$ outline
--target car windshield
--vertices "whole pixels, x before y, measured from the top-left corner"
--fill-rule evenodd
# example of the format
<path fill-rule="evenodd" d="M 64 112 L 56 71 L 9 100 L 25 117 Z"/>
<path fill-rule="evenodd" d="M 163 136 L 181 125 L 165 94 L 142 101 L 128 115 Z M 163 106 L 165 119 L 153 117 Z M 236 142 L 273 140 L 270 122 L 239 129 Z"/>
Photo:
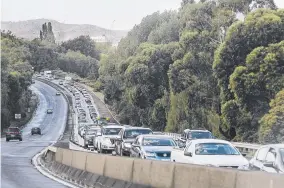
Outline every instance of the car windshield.
<path fill-rule="evenodd" d="M 283 165 L 284 163 L 284 148 L 281 148 L 280 151 L 281 158 L 282 160 Z"/>
<path fill-rule="evenodd" d="M 228 144 L 222 143 L 200 143 L 195 145 L 195 154 L 198 155 L 240 155 L 240 153 L 233 147 Z"/>
<path fill-rule="evenodd" d="M 147 129 L 129 129 L 131 130 L 126 130 L 124 134 L 124 138 L 135 138 L 140 135 L 145 134 L 151 134 L 152 132 L 151 130 Z"/>
<path fill-rule="evenodd" d="M 8 128 L 8 132 L 18 132 L 20 130 L 17 128 Z"/>
<path fill-rule="evenodd" d="M 121 128 L 104 128 L 103 130 L 103 134 L 106 135 L 118 135 L 119 131 L 120 133 Z"/>
<path fill-rule="evenodd" d="M 200 131 L 198 132 L 199 131 L 195 131 L 193 132 L 189 132 L 188 134 L 188 138 L 191 139 L 201 139 L 212 138 L 212 134 L 209 132 Z"/>
<path fill-rule="evenodd" d="M 142 145 L 145 146 L 176 146 L 176 144 L 173 139 L 167 138 L 144 138 L 143 141 Z"/>

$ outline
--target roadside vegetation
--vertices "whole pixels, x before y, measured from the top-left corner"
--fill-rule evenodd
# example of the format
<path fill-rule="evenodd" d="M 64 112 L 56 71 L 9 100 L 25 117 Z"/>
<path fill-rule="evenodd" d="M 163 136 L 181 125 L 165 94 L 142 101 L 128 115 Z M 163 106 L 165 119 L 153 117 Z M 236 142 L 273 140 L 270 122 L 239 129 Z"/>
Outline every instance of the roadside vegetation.
<path fill-rule="evenodd" d="M 32 81 L 32 76 L 33 72 L 32 67 L 29 62 L 31 55 L 28 46 L 28 42 L 25 41 L 16 37 L 10 32 L 1 32 L 1 130 L 3 130 L 11 125 L 15 126 L 19 126 L 23 125 L 28 122 L 31 117 L 33 112 L 37 105 L 37 99 L 32 97 L 32 92 L 28 88 Z M 21 114 L 22 120 L 14 120 L 15 114 Z M 30 109 L 30 112 L 27 110 Z"/>
<path fill-rule="evenodd" d="M 205 128 L 213 132 L 215 136 L 229 140 L 252 142 L 280 142 L 284 138 L 283 127 L 283 105 L 284 71 L 284 10 L 278 9 L 272 0 L 204 0 L 197 2 L 193 0 L 183 0 L 179 11 L 156 12 L 143 18 L 140 24 L 135 26 L 120 42 L 117 48 L 113 48 L 110 44 L 97 44 L 91 40 L 89 36 L 81 36 L 58 45 L 54 41 L 52 36 L 52 26 L 48 24 L 44 26 L 38 39 L 28 42 L 29 62 L 38 72 L 47 69 L 74 73 L 81 78 L 77 78 L 104 94 L 104 100 L 118 116 L 121 123 L 148 127 L 158 131 L 180 132 L 187 128 Z"/>

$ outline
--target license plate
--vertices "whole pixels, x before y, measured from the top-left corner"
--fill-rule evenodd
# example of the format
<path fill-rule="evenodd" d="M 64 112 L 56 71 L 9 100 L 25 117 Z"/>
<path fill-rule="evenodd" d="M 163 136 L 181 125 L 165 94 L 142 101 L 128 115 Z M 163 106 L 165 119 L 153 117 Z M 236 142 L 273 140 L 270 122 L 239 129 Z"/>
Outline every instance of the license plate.
<path fill-rule="evenodd" d="M 15 137 L 15 135 L 11 135 L 11 137 Z"/>

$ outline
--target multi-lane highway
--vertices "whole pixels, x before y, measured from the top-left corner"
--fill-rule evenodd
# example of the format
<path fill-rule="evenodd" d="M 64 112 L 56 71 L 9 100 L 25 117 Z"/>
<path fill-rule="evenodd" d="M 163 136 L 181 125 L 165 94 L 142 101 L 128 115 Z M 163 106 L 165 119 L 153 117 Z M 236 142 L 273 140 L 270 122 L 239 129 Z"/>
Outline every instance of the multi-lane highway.
<path fill-rule="evenodd" d="M 56 90 L 53 88 L 43 83 L 35 81 L 37 82 L 30 87 L 39 97 L 40 102 L 37 110 L 33 118 L 23 130 L 23 142 L 15 141 L 6 142 L 2 137 L 1 142 L 1 181 L 1 187 L 6 188 L 17 188 L 21 187 L 34 188 L 53 188 L 64 187 L 63 185 L 44 176 L 38 172 L 31 162 L 31 158 L 47 146 L 55 142 L 60 136 L 63 133 L 66 122 L 67 104 L 63 96 L 55 96 Z M 32 136 L 30 133 L 31 128 L 38 125 L 42 131 L 42 135 L 36 135 Z M 49 107 L 53 109 L 53 114 L 47 114 L 46 111 Z"/>

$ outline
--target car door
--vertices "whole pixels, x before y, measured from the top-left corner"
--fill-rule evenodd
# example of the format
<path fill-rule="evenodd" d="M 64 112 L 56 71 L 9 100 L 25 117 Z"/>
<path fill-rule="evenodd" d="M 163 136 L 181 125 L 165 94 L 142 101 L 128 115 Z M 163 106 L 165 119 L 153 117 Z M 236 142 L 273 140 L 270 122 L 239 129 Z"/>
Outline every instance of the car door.
<path fill-rule="evenodd" d="M 269 147 L 262 147 L 264 148 L 260 148 L 257 152 L 254 158 L 251 160 L 250 165 L 250 166 L 252 170 L 256 170 L 258 171 L 263 169 L 263 164 L 266 158 L 266 156 L 269 150 Z"/>
<path fill-rule="evenodd" d="M 134 157 L 138 157 L 139 155 L 139 151 L 137 147 L 132 146 L 131 149 L 131 156 Z M 139 143 L 139 137 L 137 137 L 134 142 L 133 144 L 138 145 L 142 146 L 141 145 L 141 143 Z"/>
<path fill-rule="evenodd" d="M 266 156 L 264 163 L 270 163 L 275 164 L 276 162 L 276 156 L 277 158 L 276 154 L 277 156 L 276 152 L 274 148 L 269 148 L 269 150 Z M 262 170 L 266 172 L 273 173 L 278 173 L 277 169 L 273 167 L 268 167 L 263 165 L 263 169 Z"/>
<path fill-rule="evenodd" d="M 115 144 L 116 152 L 116 153 L 120 155 L 121 147 L 121 143 L 123 138 L 124 130 L 125 129 L 121 129 L 121 131 L 119 133 L 119 137 L 117 137 L 121 140 L 116 140 Z"/>
<path fill-rule="evenodd" d="M 185 148 L 182 152 L 181 150 L 178 155 L 174 158 L 175 162 L 186 163 L 187 163 L 188 159 L 187 161 L 188 156 L 183 155 L 186 153 L 184 152 L 188 152 L 190 147 L 191 147 L 192 143 L 191 145 L 192 142 L 189 142 L 188 145 L 187 144 Z"/>
<path fill-rule="evenodd" d="M 195 145 L 194 143 L 193 145 L 191 140 L 190 143 L 189 141 L 186 147 L 186 150 L 184 152 L 185 155 L 185 152 L 190 153 L 193 155 L 191 157 L 189 156 L 184 155 L 184 163 L 190 163 L 190 164 L 194 162 L 194 153 Z"/>

